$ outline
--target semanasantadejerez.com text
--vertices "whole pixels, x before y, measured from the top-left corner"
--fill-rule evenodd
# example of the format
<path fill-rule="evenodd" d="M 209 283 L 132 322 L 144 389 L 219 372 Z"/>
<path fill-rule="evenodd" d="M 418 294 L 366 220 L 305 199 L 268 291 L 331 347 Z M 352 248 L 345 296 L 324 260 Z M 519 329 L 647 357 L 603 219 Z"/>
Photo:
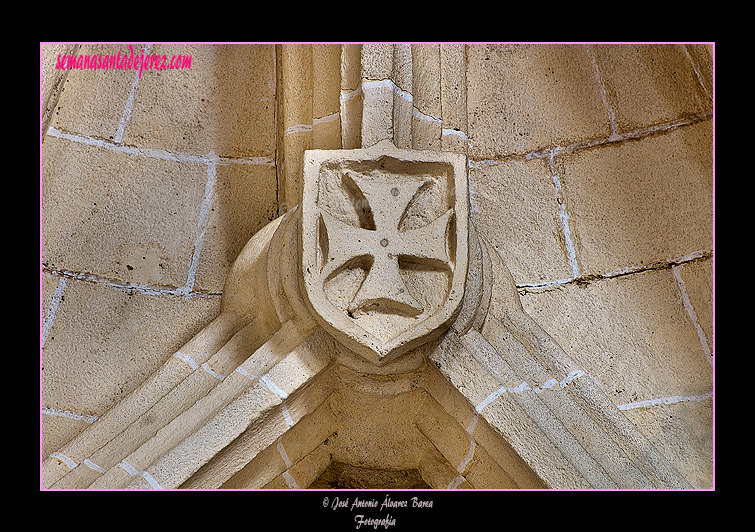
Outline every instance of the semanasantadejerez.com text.
<path fill-rule="evenodd" d="M 169 61 L 166 55 L 145 54 L 143 48 L 139 54 L 134 54 L 133 46 L 129 44 L 129 53 L 105 54 L 83 55 L 75 55 L 59 54 L 57 58 L 56 69 L 98 70 L 139 70 L 139 77 L 141 78 L 143 71 L 152 69 L 157 70 L 187 69 L 191 67 L 192 55 L 173 55 Z"/>

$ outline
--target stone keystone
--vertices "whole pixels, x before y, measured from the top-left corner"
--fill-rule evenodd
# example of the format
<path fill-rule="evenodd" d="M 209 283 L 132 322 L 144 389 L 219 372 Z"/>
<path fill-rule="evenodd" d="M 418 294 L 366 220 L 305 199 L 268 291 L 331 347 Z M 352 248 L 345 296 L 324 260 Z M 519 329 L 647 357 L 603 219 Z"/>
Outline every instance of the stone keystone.
<path fill-rule="evenodd" d="M 310 150 L 305 153 L 303 189 L 300 216 L 300 248 L 302 292 L 314 318 L 340 342 L 369 361 L 380 365 L 444 332 L 456 316 L 462 303 L 467 268 L 469 215 L 466 158 L 461 154 L 399 149 L 386 140 L 370 148 L 350 150 Z"/>

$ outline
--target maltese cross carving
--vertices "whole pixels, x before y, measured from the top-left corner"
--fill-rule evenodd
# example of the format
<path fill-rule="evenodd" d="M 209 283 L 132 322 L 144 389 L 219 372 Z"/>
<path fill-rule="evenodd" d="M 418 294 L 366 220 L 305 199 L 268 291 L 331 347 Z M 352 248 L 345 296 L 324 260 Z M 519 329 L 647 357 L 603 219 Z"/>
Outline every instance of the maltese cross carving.
<path fill-rule="evenodd" d="M 379 366 L 442 333 L 454 319 L 462 302 L 467 265 L 468 211 L 466 158 L 458 154 L 397 149 L 391 143 L 381 143 L 371 148 L 354 150 L 313 150 L 306 153 L 301 208 L 301 280 L 305 299 L 315 319 L 345 346 Z"/>
<path fill-rule="evenodd" d="M 371 218 L 366 228 L 352 226 L 323 211 L 321 215 L 329 241 L 328 254 L 322 274 L 328 280 L 346 264 L 360 257 L 365 257 L 370 263 L 366 276 L 355 296 L 348 305 L 348 312 L 352 314 L 365 312 L 371 309 L 381 309 L 385 312 L 395 312 L 416 316 L 424 311 L 423 305 L 412 296 L 400 273 L 399 259 L 413 259 L 418 262 L 432 262 L 441 268 L 449 267 L 449 259 L 446 247 L 446 235 L 453 210 L 449 209 L 442 215 L 427 225 L 400 233 L 399 224 L 410 203 L 429 181 L 413 181 L 389 185 L 358 179 L 351 171 L 342 176 L 361 192 L 366 202 L 366 212 Z"/>

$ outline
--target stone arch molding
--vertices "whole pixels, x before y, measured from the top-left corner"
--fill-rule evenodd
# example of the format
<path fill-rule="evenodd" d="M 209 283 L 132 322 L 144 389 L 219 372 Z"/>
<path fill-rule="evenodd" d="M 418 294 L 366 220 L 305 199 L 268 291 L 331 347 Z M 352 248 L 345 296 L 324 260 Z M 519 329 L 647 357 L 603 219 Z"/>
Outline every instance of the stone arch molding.
<path fill-rule="evenodd" d="M 426 485 L 435 488 L 677 488 L 690 486 L 619 411 L 594 382 L 523 309 L 506 265 L 469 220 L 466 155 L 397 148 L 387 140 L 366 149 L 306 151 L 300 204 L 256 233 L 237 258 L 226 280 L 220 314 L 139 387 L 43 463 L 43 487 L 52 489 L 303 488 L 313 485 L 330 464 L 340 463 L 366 470 L 417 471 Z"/>

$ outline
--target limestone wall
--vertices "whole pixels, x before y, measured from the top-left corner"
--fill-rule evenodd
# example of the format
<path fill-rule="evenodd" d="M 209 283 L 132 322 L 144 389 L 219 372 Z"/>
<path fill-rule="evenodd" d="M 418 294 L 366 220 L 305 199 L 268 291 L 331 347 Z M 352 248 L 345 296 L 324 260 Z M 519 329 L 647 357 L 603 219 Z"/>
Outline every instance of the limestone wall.
<path fill-rule="evenodd" d="M 526 310 L 601 384 L 605 392 L 696 488 L 713 485 L 713 50 L 711 45 L 471 45 L 466 46 L 467 129 L 472 220 L 508 264 Z M 325 96 L 340 89 L 332 80 L 299 72 L 299 85 L 279 83 L 282 70 L 290 73 L 295 54 L 310 53 L 314 65 L 328 65 L 355 50 L 338 46 L 131 44 L 135 53 L 191 57 L 191 68 L 138 71 L 55 69 L 58 53 L 129 54 L 129 45 L 42 45 L 41 117 L 42 265 L 41 283 L 42 459 L 60 447 L 133 389 L 217 315 L 227 271 L 248 239 L 289 205 L 294 156 L 316 137 L 333 144 L 332 120 L 317 120 L 337 113 Z M 314 110 L 289 104 L 300 86 Z M 295 135 L 307 131 L 308 142 Z"/>

